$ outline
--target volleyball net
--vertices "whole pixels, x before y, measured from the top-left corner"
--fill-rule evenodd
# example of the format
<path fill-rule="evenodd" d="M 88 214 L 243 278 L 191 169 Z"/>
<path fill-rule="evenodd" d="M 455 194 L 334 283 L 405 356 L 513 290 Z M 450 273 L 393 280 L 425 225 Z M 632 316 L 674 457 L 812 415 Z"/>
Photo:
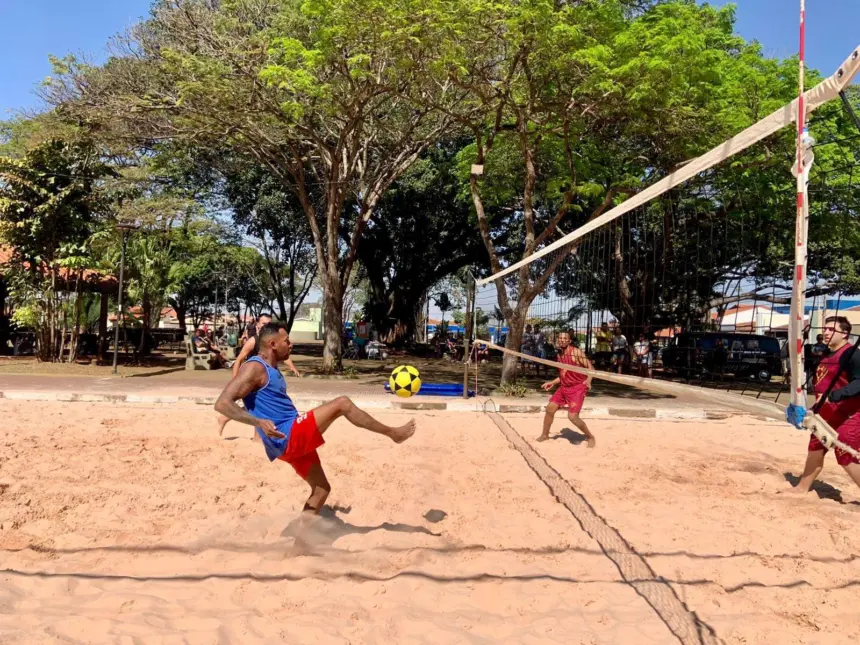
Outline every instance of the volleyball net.
<path fill-rule="evenodd" d="M 647 187 L 594 217 L 567 220 L 578 228 L 565 235 L 543 236 L 538 228 L 524 243 L 545 238 L 541 245 L 473 284 L 473 337 L 502 355 L 504 381 L 528 378 L 562 365 L 555 362 L 558 335 L 565 331 L 592 362 L 594 370 L 577 369 L 602 380 L 673 395 L 696 394 L 724 405 L 781 419 L 790 400 L 793 364 L 804 366 L 794 381 L 808 391 L 823 350 L 819 338 L 828 317 L 844 316 L 853 322 L 852 342 L 860 330 L 860 108 L 857 89 L 850 84 L 860 68 L 860 50 L 855 50 L 837 72 L 804 94 L 809 135 L 799 168 L 796 151 L 797 99 L 704 154 L 646 182 Z M 808 253 L 800 306 L 804 320 L 792 323 L 792 285 L 795 275 L 797 172 L 808 173 Z M 810 423 L 825 426 L 817 416 Z"/>

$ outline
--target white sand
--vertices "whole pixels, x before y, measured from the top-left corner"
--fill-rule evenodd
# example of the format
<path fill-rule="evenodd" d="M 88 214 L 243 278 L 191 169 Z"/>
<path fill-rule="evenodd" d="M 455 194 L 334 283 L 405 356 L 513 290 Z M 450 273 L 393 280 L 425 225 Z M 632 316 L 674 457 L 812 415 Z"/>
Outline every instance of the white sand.
<path fill-rule="evenodd" d="M 292 555 L 291 524 L 306 498 L 306 487 L 284 463 L 269 464 L 258 442 L 218 439 L 211 410 L 0 401 L 0 643 L 493 643 L 638 644 L 679 643 L 653 606 L 629 584 L 572 515 L 549 491 L 488 417 L 461 413 L 419 414 L 417 436 L 402 446 L 339 423 L 330 429 L 321 455 L 334 488 L 317 556 Z M 777 495 L 788 486 L 782 474 L 799 472 L 806 439 L 780 425 L 751 421 L 745 424 L 593 421 L 599 444 L 594 451 L 562 439 L 532 445 L 671 586 L 680 601 L 725 643 L 857 643 L 860 632 L 860 494 L 829 457 L 823 480 L 842 491 L 842 502 Z M 539 417 L 513 417 L 510 424 L 530 441 L 539 434 Z M 250 428 L 231 425 L 232 435 L 250 437 Z M 406 415 L 379 416 L 390 424 L 405 422 Z M 557 420 L 556 432 L 570 424 Z"/>

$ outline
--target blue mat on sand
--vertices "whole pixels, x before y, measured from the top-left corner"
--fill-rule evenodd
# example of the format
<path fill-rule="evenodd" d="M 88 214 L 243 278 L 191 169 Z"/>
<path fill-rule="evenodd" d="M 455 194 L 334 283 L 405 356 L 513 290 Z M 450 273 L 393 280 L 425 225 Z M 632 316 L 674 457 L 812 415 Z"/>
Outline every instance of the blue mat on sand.
<path fill-rule="evenodd" d="M 420 390 L 416 395 L 439 396 L 452 396 L 461 397 L 463 393 L 463 386 L 460 384 L 449 384 L 423 383 Z M 469 390 L 468 397 L 474 397 L 476 392 Z M 386 383 L 385 390 L 390 393 L 390 388 Z"/>

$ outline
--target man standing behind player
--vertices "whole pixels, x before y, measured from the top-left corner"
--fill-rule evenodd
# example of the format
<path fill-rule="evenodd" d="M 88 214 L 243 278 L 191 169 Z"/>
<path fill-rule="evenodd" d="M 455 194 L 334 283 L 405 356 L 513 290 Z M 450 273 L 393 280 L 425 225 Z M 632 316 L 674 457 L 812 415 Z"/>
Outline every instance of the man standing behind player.
<path fill-rule="evenodd" d="M 852 327 L 847 318 L 842 316 L 826 318 L 823 339 L 830 351 L 820 360 L 816 372 L 815 392 L 818 397 L 816 403 L 825 395 L 832 382 L 833 386 L 828 399 L 820 409 L 819 414 L 836 432 L 840 442 L 860 451 L 860 351 L 856 351 L 848 341 Z M 822 469 L 827 450 L 813 434 L 810 438 L 807 458 L 803 474 L 793 492 L 807 493 Z M 835 452 L 837 463 L 843 467 L 855 483 L 860 487 L 860 464 L 857 459 L 837 448 Z"/>
<path fill-rule="evenodd" d="M 272 316 L 267 313 L 263 313 L 257 319 L 254 331 L 244 343 L 232 367 L 233 377 L 237 376 L 240 367 L 250 358 L 257 354 L 256 336 L 260 329 L 272 322 Z M 300 377 L 301 375 L 296 367 L 289 357 L 285 362 L 288 367 L 296 377 Z"/>
<path fill-rule="evenodd" d="M 543 431 L 536 441 L 546 441 L 549 437 L 549 432 L 558 409 L 564 407 L 568 408 L 568 418 L 586 437 L 589 448 L 594 448 L 596 444 L 596 439 L 579 415 L 584 403 L 585 397 L 591 385 L 591 377 L 572 371 L 559 368 L 559 377 L 549 382 L 543 384 L 542 389 L 548 391 L 557 385 L 561 385 L 553 395 L 547 407 L 543 424 Z M 581 367 L 588 369 L 593 369 L 592 363 L 581 350 L 571 345 L 570 335 L 566 332 L 558 334 L 557 343 L 559 351 L 555 362 Z"/>

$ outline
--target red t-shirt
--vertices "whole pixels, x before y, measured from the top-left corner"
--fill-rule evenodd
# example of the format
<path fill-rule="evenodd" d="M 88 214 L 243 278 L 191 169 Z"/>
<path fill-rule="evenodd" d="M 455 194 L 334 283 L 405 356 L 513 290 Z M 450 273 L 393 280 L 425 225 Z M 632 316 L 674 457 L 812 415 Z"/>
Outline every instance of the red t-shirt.
<path fill-rule="evenodd" d="M 559 355 L 556 360 L 557 362 L 574 366 L 585 367 L 584 356 L 571 345 L 566 349 L 564 353 Z M 559 369 L 560 386 L 565 387 L 572 387 L 582 384 L 587 380 L 588 376 L 574 371 Z"/>
<path fill-rule="evenodd" d="M 851 350 L 852 344 L 846 343 L 842 348 L 823 357 L 817 366 L 814 391 L 818 396 L 825 393 L 833 379 L 839 371 L 841 360 L 845 352 Z M 860 396 L 853 396 L 838 402 L 828 401 L 822 406 L 821 413 L 827 412 L 828 416 L 835 418 L 837 417 L 846 420 L 860 410 Z M 834 391 L 844 387 L 848 384 L 851 376 L 851 369 L 841 371 L 834 387 Z"/>

